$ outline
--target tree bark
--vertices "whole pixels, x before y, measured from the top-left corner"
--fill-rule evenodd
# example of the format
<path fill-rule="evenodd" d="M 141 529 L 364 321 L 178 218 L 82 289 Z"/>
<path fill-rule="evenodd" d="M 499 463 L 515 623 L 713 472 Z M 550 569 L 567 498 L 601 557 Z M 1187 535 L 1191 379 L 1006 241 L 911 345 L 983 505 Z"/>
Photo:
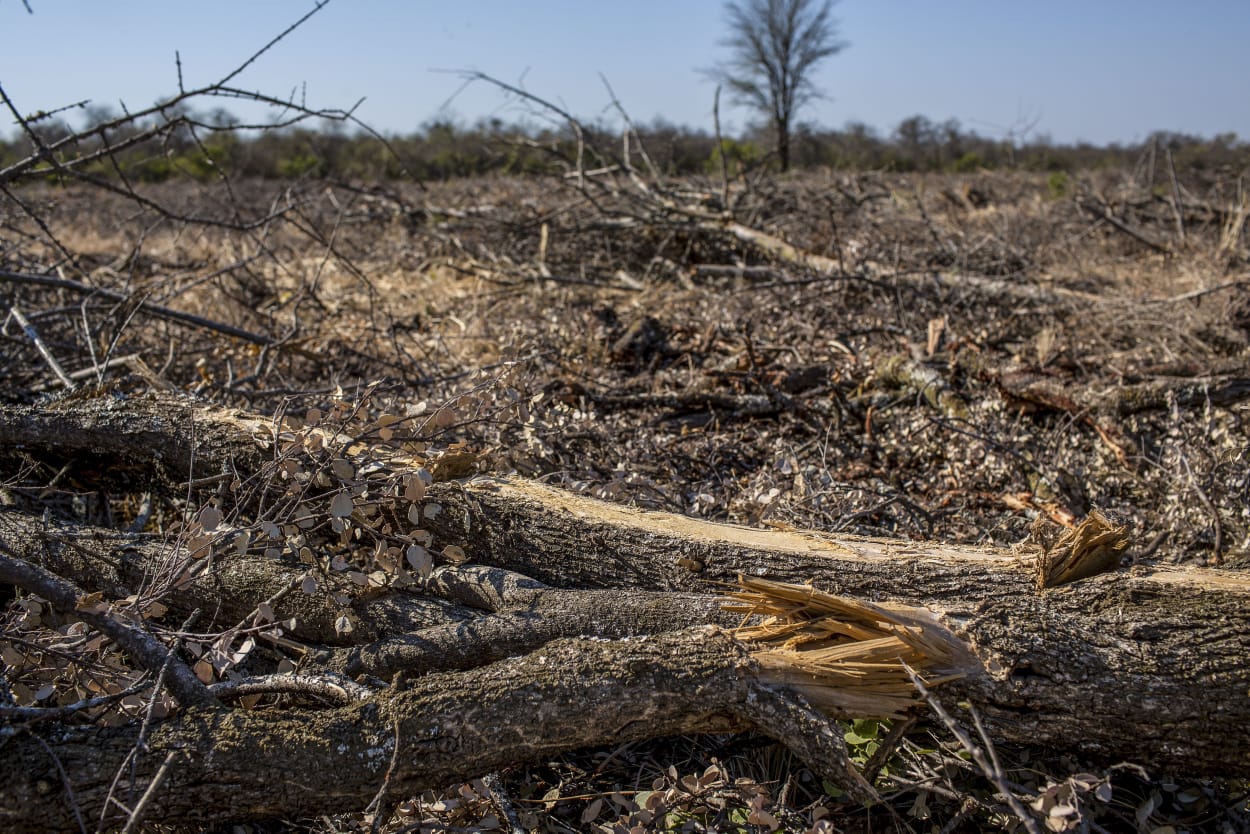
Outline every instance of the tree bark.
<path fill-rule="evenodd" d="M 463 485 L 435 485 L 435 494 L 447 509 L 435 526 L 440 538 L 461 543 L 475 562 L 498 565 L 565 587 L 627 587 L 682 591 L 721 588 L 741 575 L 812 584 L 843 596 L 923 607 L 962 640 L 978 661 L 978 671 L 949 686 L 976 706 L 997 738 L 1161 766 L 1220 773 L 1250 773 L 1250 579 L 1240 572 L 1139 566 L 1119 569 L 1055 588 L 1038 591 L 1039 554 L 1032 552 L 748 528 L 605 504 L 533 483 L 503 479 L 479 479 Z"/>
<path fill-rule="evenodd" d="M 159 766 L 172 754 L 174 764 L 146 807 L 145 822 L 195 824 L 274 817 L 310 816 L 363 808 L 380 789 L 394 760 L 387 792 L 401 797 L 464 780 L 519 762 L 534 762 L 574 748 L 694 732 L 722 732 L 749 728 L 747 701 L 753 678 L 749 659 L 732 638 L 713 627 L 618 644 L 568 639 L 530 655 L 459 674 L 432 674 L 359 704 L 328 710 L 189 710 L 152 728 L 138 754 L 139 728 L 61 728 L 51 734 L 19 733 L 2 742 L 5 777 L 0 783 L 0 827 L 7 831 L 78 831 L 76 812 L 93 828 L 102 815 L 106 830 L 125 822 L 127 814 L 107 802 L 113 780 L 123 774 L 113 796 L 130 809 L 150 785 Z"/>
<path fill-rule="evenodd" d="M 810 584 L 834 594 L 831 611 L 852 611 L 948 652 L 928 675 L 955 677 L 935 693 L 949 705 L 965 701 L 976 707 L 994 738 L 1191 773 L 1250 775 L 1250 580 L 1231 571 L 1117 567 L 1119 550 L 1095 562 L 1108 571 L 1047 589 L 1056 554 L 876 539 L 791 530 L 761 530 L 612 505 L 513 478 L 479 478 L 432 484 L 423 500 L 443 510 L 423 519 L 439 548 L 455 544 L 473 564 L 446 565 L 413 587 L 352 593 L 330 581 L 314 595 L 290 591 L 305 568 L 272 554 L 217 552 L 199 574 L 171 584 L 163 601 L 179 612 L 204 609 L 217 629 L 243 624 L 268 600 L 278 619 L 294 618 L 285 638 L 306 645 L 304 674 L 360 674 L 373 694 L 362 702 L 330 708 L 239 709 L 192 707 L 149 727 L 142 748 L 136 726 L 11 725 L 0 730 L 0 819 L 8 829 L 69 830 L 122 811 L 106 797 L 117 772 L 126 774 L 113 798 L 129 809 L 158 780 L 142 810 L 146 822 L 213 822 L 360 809 L 391 771 L 388 791 L 398 796 L 578 747 L 673 734 L 757 728 L 782 740 L 823 774 L 865 797 L 872 794 L 850 770 L 828 718 L 897 714 L 863 694 L 847 695 L 759 637 L 758 617 L 743 631 L 719 604 L 741 576 Z M 267 420 L 172 400 L 101 401 L 74 408 L 5 410 L 21 419 L 0 421 L 0 449 L 17 443 L 48 460 L 91 454 L 91 465 L 138 479 L 154 465 L 139 450 L 160 449 L 162 471 L 187 476 L 206 467 L 245 481 L 273 468 L 275 434 Z M 126 535 L 10 510 L 0 513 L 0 552 L 115 599 L 134 593 L 180 550 L 156 537 Z M 416 465 L 397 451 L 376 458 L 393 473 Z M 359 625 L 346 635 L 334 626 L 345 611 Z M 794 587 L 779 594 L 821 596 Z M 899 665 L 892 687 L 908 681 Z M 197 443 L 181 435 L 194 424 Z"/>

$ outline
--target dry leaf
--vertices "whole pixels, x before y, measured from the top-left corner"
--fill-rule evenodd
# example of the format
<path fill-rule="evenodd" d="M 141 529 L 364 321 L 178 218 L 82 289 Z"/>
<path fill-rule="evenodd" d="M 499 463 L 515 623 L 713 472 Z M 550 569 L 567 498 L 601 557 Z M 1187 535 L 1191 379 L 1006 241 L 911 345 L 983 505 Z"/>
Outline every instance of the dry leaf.
<path fill-rule="evenodd" d="M 770 831 L 775 831 L 780 827 L 780 823 L 775 816 L 768 812 L 763 810 L 755 810 L 750 813 L 747 820 L 749 824 L 767 826 Z"/>
<path fill-rule="evenodd" d="M 103 600 L 103 593 L 99 592 L 92 592 L 94 593 L 85 594 L 77 598 L 75 606 L 77 610 L 88 610 L 93 608 Z"/>
<path fill-rule="evenodd" d="M 212 532 L 220 525 L 222 518 L 222 512 L 211 504 L 202 508 L 198 517 L 198 521 L 202 529 L 206 532 Z"/>
<path fill-rule="evenodd" d="M 193 672 L 200 681 L 206 684 L 212 683 L 214 676 L 214 670 L 212 665 L 208 660 L 202 659 L 193 666 Z"/>
<path fill-rule="evenodd" d="M 410 474 L 404 477 L 404 499 L 410 502 L 415 502 L 419 501 L 424 497 L 426 490 L 426 482 L 416 474 Z"/>
<path fill-rule="evenodd" d="M 409 564 L 416 573 L 423 579 L 428 579 L 432 572 L 433 565 L 431 556 L 426 548 L 416 545 L 410 545 L 406 551 L 406 558 Z"/>
<path fill-rule="evenodd" d="M 350 494 L 341 491 L 337 493 L 331 503 L 330 510 L 331 516 L 339 518 L 345 518 L 351 515 L 354 507 Z"/>
<path fill-rule="evenodd" d="M 581 815 L 581 822 L 584 824 L 592 822 L 599 816 L 605 802 L 601 797 L 596 799 L 588 805 Z"/>
<path fill-rule="evenodd" d="M 213 537 L 209 534 L 196 536 L 191 538 L 187 545 L 190 557 L 196 559 L 206 558 L 210 554 L 210 550 Z"/>

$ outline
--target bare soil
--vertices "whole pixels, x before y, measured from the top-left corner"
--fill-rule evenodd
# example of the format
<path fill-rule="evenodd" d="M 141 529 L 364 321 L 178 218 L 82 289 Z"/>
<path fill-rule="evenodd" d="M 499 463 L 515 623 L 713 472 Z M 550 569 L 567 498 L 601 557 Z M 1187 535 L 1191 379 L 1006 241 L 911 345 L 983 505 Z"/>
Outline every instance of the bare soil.
<path fill-rule="evenodd" d="M 140 192 L 148 202 L 80 187 L 26 186 L 0 209 L 0 299 L 24 313 L 66 375 L 122 395 L 156 386 L 256 412 L 300 415 L 371 388 L 370 402 L 400 415 L 435 414 L 431 443 L 468 473 L 518 473 L 577 494 L 750 526 L 998 546 L 1052 536 L 1097 510 L 1130 529 L 1129 560 L 1245 568 L 1250 562 L 1250 252 L 1246 197 L 1227 176 L 1165 189 L 1129 171 L 1061 177 L 1003 173 L 950 176 L 806 172 L 780 180 L 667 182 L 662 194 L 575 180 L 465 180 L 430 185 L 258 181 L 156 186 Z M 793 830 L 820 830 L 813 809 L 829 798 L 783 754 L 735 736 L 591 752 L 505 776 L 523 821 L 552 830 L 583 830 L 596 797 L 655 796 L 695 817 L 702 796 L 733 797 L 722 809 L 770 807 Z M 100 488 L 96 473 L 58 471 L 5 451 L 0 491 L 6 502 L 40 502 L 80 521 L 123 527 L 141 513 L 139 495 Z M 1184 824 L 1195 830 L 1244 800 L 1207 782 L 1157 784 L 1120 770 L 1112 821 L 1142 825 Z M 0 398 L 13 403 L 73 396 L 12 318 L 0 336 Z M 408 806 L 467 829 L 492 812 L 481 782 Z M 918 821 L 943 802 L 947 819 L 991 820 L 972 792 L 945 796 L 899 785 Z M 1090 802 L 1105 773 L 1082 782 L 1071 762 L 1031 786 Z M 147 521 L 154 531 L 180 516 L 179 495 L 165 495 Z M 735 234 L 732 223 L 790 245 L 786 250 Z M 202 318 L 188 323 L 140 306 L 139 300 Z M 1206 817 L 1178 799 L 1187 789 L 1203 800 Z M 62 286 L 36 285 L 22 275 L 56 275 Z M 708 778 L 702 795 L 682 781 L 690 773 Z M 968 783 L 945 771 L 929 787 Z"/>
<path fill-rule="evenodd" d="M 83 322 L 95 329 L 96 357 L 138 354 L 162 382 L 213 399 L 270 412 L 294 394 L 320 396 L 377 381 L 397 403 L 462 403 L 447 437 L 479 453 L 482 471 L 514 471 L 600 497 L 717 520 L 971 543 L 1011 543 L 1024 538 L 1037 516 L 1065 523 L 1097 508 L 1130 525 L 1136 558 L 1238 564 L 1250 558 L 1250 478 L 1246 464 L 1250 318 L 1244 239 L 1228 232 L 1239 216 L 1218 184 L 1194 195 L 1181 240 L 1169 202 L 1122 175 L 1103 174 L 1066 184 L 1070 197 L 1039 176 L 838 176 L 810 173 L 735 193 L 737 220 L 840 265 L 832 275 L 779 259 L 729 235 L 714 235 L 608 195 L 596 206 L 571 185 L 534 180 L 461 181 L 420 189 L 250 183 L 157 188 L 151 197 L 179 213 L 257 223 L 245 232 L 186 223 L 97 192 L 51 188 L 25 194 L 75 260 L 61 274 L 282 340 L 270 350 L 77 295 L 6 283 L 5 295 L 28 312 L 69 371 L 92 365 Z M 11 324 L 3 341 L 2 395 L 19 401 L 59 387 L 31 345 Z M 9 234 L 4 257 L 11 269 L 56 261 L 58 253 L 44 242 Z M 719 183 L 683 183 L 691 201 L 717 202 Z M 6 227 L 37 236 L 28 218 L 10 216 Z M 1115 225 L 1087 209 L 1096 200 L 1117 215 Z"/>

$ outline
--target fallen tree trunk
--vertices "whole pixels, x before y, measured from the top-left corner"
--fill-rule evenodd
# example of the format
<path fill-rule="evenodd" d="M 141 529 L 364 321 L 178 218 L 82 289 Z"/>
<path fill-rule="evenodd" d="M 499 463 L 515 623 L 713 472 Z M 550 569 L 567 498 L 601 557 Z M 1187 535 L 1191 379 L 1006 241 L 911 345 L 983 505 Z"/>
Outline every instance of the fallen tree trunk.
<path fill-rule="evenodd" d="M 358 809 L 383 786 L 393 797 L 574 748 L 679 733 L 757 728 L 787 743 L 812 766 L 862 798 L 872 794 L 850 769 L 828 717 L 896 716 L 919 706 L 899 658 L 944 685 L 938 697 L 975 705 L 994 738 L 1160 767 L 1231 775 L 1250 773 L 1250 581 L 1233 571 L 1118 568 L 1124 538 L 1112 527 L 1082 528 L 1051 551 L 993 549 L 739 527 L 611 505 L 517 479 L 483 478 L 433 484 L 405 498 L 415 460 L 395 450 L 372 449 L 369 468 L 345 460 L 360 441 L 310 429 L 273 431 L 266 420 L 154 398 L 128 402 L 92 401 L 81 409 L 24 409 L 19 429 L 0 429 L 0 440 L 53 460 L 92 443 L 92 468 L 119 454 L 134 478 L 143 468 L 142 447 L 162 449 L 165 472 L 190 473 L 196 447 L 178 434 L 185 425 L 212 439 L 199 464 L 253 485 L 239 492 L 235 527 L 190 535 L 244 538 L 243 547 L 192 546 L 51 521 L 25 512 L 0 512 L 0 551 L 111 599 L 147 593 L 174 553 L 181 566 L 159 597 L 179 614 L 205 609 L 215 628 L 254 630 L 302 652 L 302 675 L 353 673 L 369 685 L 366 701 L 332 707 L 190 708 L 150 726 L 140 751 L 137 727 L 10 724 L 0 735 L 0 751 L 13 774 L 0 783 L 0 817 L 11 828 L 75 828 L 75 812 L 94 819 L 118 806 L 149 822 L 239 819 Z M 382 587 L 349 588 L 350 569 L 333 567 L 334 536 L 291 544 L 299 525 L 242 518 L 272 495 L 278 469 L 324 489 L 291 505 L 291 518 L 350 499 L 331 514 L 341 523 L 385 530 L 393 517 L 417 517 L 450 563 L 419 578 L 395 572 Z M 695 622 L 733 623 L 717 602 L 747 576 L 736 610 L 753 618 L 734 631 Z M 115 775 L 134 755 L 124 797 L 107 797 Z M 813 585 L 840 598 L 805 587 L 763 584 L 752 577 Z M 108 415 L 109 443 L 89 430 Z M 319 577 L 314 590 L 295 590 L 302 575 Z"/>
<path fill-rule="evenodd" d="M 1050 589 L 1038 590 L 1038 571 L 1047 560 L 1034 553 L 791 531 L 759 530 L 610 505 L 528 482 L 485 478 L 462 485 L 435 485 L 435 494 L 448 509 L 435 524 L 439 537 L 463 543 L 473 560 L 509 568 L 557 585 L 688 590 L 723 587 L 741 575 L 812 584 L 844 596 L 922 606 L 963 641 L 979 662 L 980 672 L 950 685 L 982 711 L 996 737 L 1170 767 L 1195 768 L 1217 773 L 1250 772 L 1250 620 L 1250 579 L 1234 571 L 1136 567 L 1115 570 Z"/>
<path fill-rule="evenodd" d="M 101 818 L 105 829 L 119 825 L 149 791 L 142 817 L 148 823 L 200 824 L 271 817 L 312 816 L 365 807 L 383 786 L 391 797 L 401 798 L 490 772 L 518 761 L 536 761 L 575 748 L 693 732 L 721 732 L 745 729 L 768 720 L 746 719 L 754 679 L 747 656 L 731 637 L 714 627 L 662 636 L 646 642 L 608 643 L 572 640 L 552 644 L 535 654 L 456 675 L 434 674 L 361 703 L 330 710 L 191 710 L 152 728 L 140 749 L 138 725 L 112 730 L 66 728 L 45 741 L 30 733 L 9 737 L 2 745 L 5 778 L 0 783 L 0 826 L 9 831 L 77 831 L 79 816 L 93 827 Z"/>

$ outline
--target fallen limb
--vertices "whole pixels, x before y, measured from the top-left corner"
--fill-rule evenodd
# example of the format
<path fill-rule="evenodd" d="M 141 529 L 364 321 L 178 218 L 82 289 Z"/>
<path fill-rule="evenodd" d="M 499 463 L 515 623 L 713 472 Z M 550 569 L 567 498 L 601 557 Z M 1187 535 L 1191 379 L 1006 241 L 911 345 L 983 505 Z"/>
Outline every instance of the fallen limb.
<path fill-rule="evenodd" d="M 164 781 L 149 793 L 146 818 L 214 821 L 358 808 L 376 794 L 398 735 L 404 766 L 388 790 L 406 793 L 580 746 L 623 742 L 670 733 L 758 728 L 777 737 L 851 790 L 863 790 L 840 756 L 830 716 L 901 715 L 915 708 L 899 658 L 945 685 L 943 700 L 974 704 L 994 738 L 1198 773 L 1250 774 L 1250 669 L 1250 581 L 1233 572 L 1117 568 L 1123 532 L 1098 532 L 1098 574 L 1058 554 L 740 527 L 605 504 L 523 480 L 481 477 L 421 488 L 422 523 L 447 560 L 495 567 L 436 568 L 421 582 L 367 589 L 356 595 L 280 594 L 302 570 L 289 547 L 284 557 L 222 548 L 203 575 L 169 585 L 167 603 L 185 608 L 216 595 L 224 612 L 217 627 L 243 622 L 268 599 L 280 619 L 301 599 L 289 637 L 306 641 L 304 691 L 336 693 L 334 672 L 364 673 L 376 694 L 362 702 L 321 709 L 188 710 L 154 725 L 133 784 L 135 795 L 146 792 L 164 766 Z M 60 728 L 54 738 L 11 727 L 2 752 L 21 772 L 0 794 L 11 828 L 44 818 L 52 828 L 74 825 L 49 749 L 63 764 L 78 804 L 98 814 L 103 791 L 134 744 L 136 728 Z M 74 428 L 100 420 L 116 429 L 99 457 L 146 445 L 166 451 L 169 471 L 189 471 L 195 446 L 175 438 L 187 422 L 212 440 L 207 454 L 240 479 L 259 478 L 274 456 L 271 424 L 248 415 L 162 400 L 135 399 L 120 414 L 94 404 Z M 40 517 L 12 511 L 0 514 L 0 538 L 17 557 L 110 596 L 129 594 L 173 546 L 152 539 L 42 522 Z M 52 408 L 22 410 L 28 454 L 79 454 L 40 422 L 73 419 Z M 335 518 L 377 524 L 411 509 L 408 498 L 379 489 L 371 515 L 355 502 Z M 402 483 L 414 460 L 381 447 L 371 461 L 370 484 Z M 736 587 L 739 612 L 753 619 L 736 631 L 679 629 L 698 621 L 726 622 L 715 598 Z M 361 477 L 354 463 L 303 506 L 326 507 Z M 284 428 L 278 443 L 315 475 L 314 444 L 289 442 Z M 346 636 L 334 626 L 346 608 L 357 624 Z M 1039 575 L 1076 580 L 1039 591 Z M 264 677 L 240 692 L 265 692 Z M 139 474 L 146 463 L 136 455 L 128 464 Z M 333 543 L 313 537 L 308 550 Z"/>
<path fill-rule="evenodd" d="M 276 344 L 275 340 L 237 327 L 171 308 L 142 299 L 137 299 L 138 311 L 148 315 L 213 331 L 257 345 L 268 346 Z M 118 302 L 136 302 L 135 297 L 130 294 L 93 286 L 62 278 L 0 270 L 0 281 L 67 290 L 82 295 L 96 296 Z"/>
<path fill-rule="evenodd" d="M 875 372 L 883 381 L 912 390 L 932 407 L 950 418 L 966 419 L 970 412 L 962 397 L 954 392 L 939 373 L 920 362 L 899 353 L 883 358 L 875 364 Z"/>
<path fill-rule="evenodd" d="M 1228 406 L 1250 397 L 1250 379 L 1240 375 L 1181 377 L 1160 377 L 1119 385 L 1097 386 L 1074 386 L 1070 381 L 1029 372 L 999 374 L 997 382 L 1003 393 L 1011 401 L 1065 412 L 1080 416 L 1095 414 L 1123 416 L 1153 409 L 1168 408 L 1173 402 L 1183 407 L 1210 403 L 1217 406 Z"/>
<path fill-rule="evenodd" d="M 245 473 L 257 472 L 265 461 L 273 459 L 273 424 L 270 420 L 169 395 L 129 398 L 90 395 L 37 406 L 0 405 L 0 455 L 23 449 L 35 455 L 57 455 L 84 463 L 99 462 L 112 477 L 132 476 L 149 479 L 155 475 L 176 482 L 232 470 Z"/>
<path fill-rule="evenodd" d="M 0 544 L 0 584 L 11 585 L 38 595 L 63 613 L 70 613 L 95 628 L 124 649 L 143 668 L 156 675 L 168 667 L 167 685 L 178 702 L 185 706 L 209 706 L 216 700 L 186 666 L 180 663 L 168 663 L 170 651 L 144 629 L 111 615 L 103 606 L 98 606 L 99 596 L 94 599 L 71 583 L 28 562 L 14 558 L 8 548 Z"/>
<path fill-rule="evenodd" d="M 1172 248 L 1159 242 L 1135 226 L 1115 216 L 1110 206 L 1103 202 L 1091 200 L 1078 200 L 1078 205 L 1092 216 L 1106 221 L 1117 229 L 1153 250 L 1162 254 L 1172 254 Z"/>
<path fill-rule="evenodd" d="M 398 745 L 389 791 L 406 797 L 523 761 L 540 761 L 570 749 L 693 732 L 724 732 L 754 727 L 752 700 L 766 689 L 739 643 L 719 629 L 705 627 L 640 641 L 562 640 L 528 656 L 461 673 L 428 675 L 401 690 L 389 690 L 363 702 L 324 711 L 191 710 L 151 728 L 144 747 L 122 773 L 120 799 L 142 794 L 169 753 L 174 755 L 173 767 L 148 802 L 146 823 L 208 824 L 233 820 L 317 815 L 364 807 L 377 792 Z M 108 731 L 92 728 L 61 728 L 42 742 L 28 732 L 3 741 L 6 777 L 0 785 L 0 825 L 9 830 L 75 831 L 74 804 L 88 820 L 102 817 L 105 829 L 125 821 L 125 810 L 104 804 L 111 785 L 137 745 L 138 726 Z M 819 746 L 772 709 L 766 719 L 771 733 L 788 734 L 809 750 Z M 847 774 L 829 754 L 841 740 L 830 734 L 813 764 L 841 782 Z M 72 803 L 50 752 L 72 781 Z"/>
<path fill-rule="evenodd" d="M 435 485 L 432 494 L 447 508 L 434 527 L 440 539 L 462 543 L 472 560 L 505 567 L 562 587 L 628 587 L 678 591 L 723 588 L 740 574 L 806 584 L 860 599 L 895 601 L 924 608 L 965 643 L 984 671 L 951 684 L 981 710 L 995 737 L 1165 766 L 1180 766 L 1225 773 L 1250 771 L 1250 670 L 1241 660 L 1250 654 L 1250 581 L 1239 572 L 1125 567 L 1038 592 L 1039 570 L 1062 563 L 1055 553 L 1043 561 L 1040 553 L 739 527 L 607 504 L 524 481 L 481 478 L 462 485 Z"/>

